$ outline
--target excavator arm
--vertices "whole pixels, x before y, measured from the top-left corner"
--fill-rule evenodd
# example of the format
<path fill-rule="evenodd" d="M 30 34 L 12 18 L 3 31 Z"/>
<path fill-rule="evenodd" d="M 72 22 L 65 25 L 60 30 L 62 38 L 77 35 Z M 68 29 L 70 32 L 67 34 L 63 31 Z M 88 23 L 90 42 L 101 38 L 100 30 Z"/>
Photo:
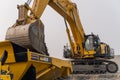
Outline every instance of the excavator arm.
<path fill-rule="evenodd" d="M 70 30 L 69 29 L 68 27 L 66 28 L 70 44 L 71 45 L 72 57 L 75 57 L 75 55 L 79 55 L 83 53 L 84 49 L 83 50 L 83 45 L 82 45 L 84 41 L 84 35 L 85 35 L 82 25 L 80 21 L 78 12 L 76 4 L 71 2 L 70 0 L 51 0 L 49 3 L 50 6 L 57 11 L 60 15 L 64 17 L 65 21 L 66 19 L 70 27 Z M 72 32 L 72 35 L 70 35 L 70 31 Z M 73 36 L 73 40 L 72 41 L 71 36 Z"/>
<path fill-rule="evenodd" d="M 84 52 L 83 44 L 85 40 L 85 34 L 81 23 L 80 20 L 77 7 L 75 3 L 74 3 L 69 0 L 34 0 L 33 3 L 32 8 L 29 7 L 30 0 L 29 2 L 28 0 L 28 3 L 23 4 L 25 5 L 18 6 L 19 12 L 19 16 L 17 20 L 17 22 L 12 28 L 14 27 L 19 28 L 15 26 L 17 26 L 29 24 L 31 24 L 36 21 L 38 21 L 38 25 L 43 25 L 41 21 L 39 21 L 39 20 L 45 9 L 47 5 L 49 5 L 61 15 L 65 19 L 66 23 L 68 23 L 70 27 L 70 30 L 69 27 L 66 27 L 66 29 L 68 36 L 71 48 L 72 55 L 73 59 L 75 56 L 79 57 L 83 56 Z M 21 45 L 21 42 L 22 41 L 23 42 L 27 42 L 22 40 L 21 40 L 20 42 L 17 37 L 16 39 L 16 37 L 15 35 L 14 37 L 12 33 L 10 36 L 11 30 L 8 30 L 7 33 L 6 39 L 9 40 L 10 40 L 16 43 Z M 39 28 L 38 31 L 38 36 L 37 36 L 38 38 L 40 34 L 41 35 Z M 37 47 L 31 46 L 35 49 Z M 28 16 L 28 12 L 30 11 L 30 13 Z M 22 37 L 24 36 L 19 36 L 19 38 Z M 28 47 L 28 45 L 33 45 L 31 44 L 27 44 Z M 12 32 L 16 32 L 14 31 L 12 30 Z M 26 45 L 22 45 L 22 46 L 26 46 Z M 21 30 L 20 33 L 22 33 L 21 31 L 23 30 Z M 71 37 L 72 35 L 73 37 L 73 38 Z M 16 34 L 18 33 L 13 33 Z M 28 32 L 30 32 L 29 30 Z M 30 46 L 29 48 L 31 48 Z M 73 34 L 70 34 L 71 33 Z M 19 42 L 16 42 L 17 41 Z"/>

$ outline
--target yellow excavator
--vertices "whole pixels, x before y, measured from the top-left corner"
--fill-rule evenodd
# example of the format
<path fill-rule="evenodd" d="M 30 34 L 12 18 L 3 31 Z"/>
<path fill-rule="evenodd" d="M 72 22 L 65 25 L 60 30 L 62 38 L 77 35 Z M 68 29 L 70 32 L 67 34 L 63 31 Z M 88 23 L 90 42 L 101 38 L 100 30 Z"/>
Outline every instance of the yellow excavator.
<path fill-rule="evenodd" d="M 57 3 L 51 0 L 34 0 L 32 6 L 32 8 L 30 8 L 29 3 L 32 1 L 28 0 L 25 4 L 21 5 L 18 5 L 19 14 L 15 24 L 11 27 L 8 30 L 6 34 L 6 40 L 0 42 L 0 53 L 1 63 L 3 63 L 5 63 L 0 65 L 0 79 L 3 80 L 63 80 L 63 79 L 68 77 L 72 71 L 72 66 L 70 61 L 67 61 L 56 58 L 50 57 L 45 43 L 44 36 L 45 38 L 44 31 L 44 26 L 42 22 L 41 20 L 40 22 L 40 18 L 47 5 L 50 4 L 53 6 Z M 3 53 L 7 54 L 7 56 L 4 62 L 2 61 L 2 57 Z"/>
<path fill-rule="evenodd" d="M 69 0 L 33 0 L 32 8 L 29 6 L 32 0 L 28 0 L 25 4 L 21 5 L 18 5 L 19 14 L 15 24 L 11 27 L 8 30 L 6 34 L 6 41 L 0 42 L 0 56 L 1 58 L 3 53 L 8 53 L 8 56 L 6 61 L 5 61 L 4 65 L 0 65 L 2 66 L 6 65 L 10 67 L 10 68 L 9 72 L 14 76 L 8 75 L 8 76 L 14 80 L 55 80 L 59 79 L 58 80 L 62 79 L 66 77 L 71 73 L 73 68 L 73 74 L 76 73 L 107 73 L 105 72 L 115 73 L 118 71 L 118 67 L 116 63 L 109 60 L 109 59 L 114 58 L 113 48 L 112 50 L 106 43 L 101 42 L 98 36 L 93 34 L 87 35 L 85 33 L 79 17 L 77 6 L 76 4 Z M 54 10 L 60 14 L 64 19 L 66 27 L 66 30 L 70 44 L 70 49 L 69 47 L 65 45 L 64 48 L 64 57 L 69 59 L 70 57 L 71 61 L 67 61 L 58 59 L 57 58 L 49 57 L 49 54 L 46 45 L 44 37 L 45 37 L 44 30 L 44 25 L 40 19 L 40 18 L 44 11 L 47 5 L 51 6 Z M 8 71 L 6 66 L 6 71 Z M 3 75 L 5 74 L 0 74 Z M 5 80 L 7 79 L 2 79 Z"/>

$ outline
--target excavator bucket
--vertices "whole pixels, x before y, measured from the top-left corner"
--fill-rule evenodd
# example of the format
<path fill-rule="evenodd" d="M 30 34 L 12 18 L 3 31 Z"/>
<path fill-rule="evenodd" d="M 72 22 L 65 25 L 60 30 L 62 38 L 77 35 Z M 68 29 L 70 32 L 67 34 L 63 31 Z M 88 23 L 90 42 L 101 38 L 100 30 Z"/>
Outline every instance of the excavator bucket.
<path fill-rule="evenodd" d="M 38 52 L 45 55 L 49 55 L 47 51 L 47 48 L 45 42 L 44 27 L 43 23 L 39 20 L 37 20 L 34 22 L 29 24 L 17 26 L 10 27 L 7 31 L 6 36 L 6 40 L 10 40 L 10 41 L 26 48 L 30 49 L 30 51 Z"/>

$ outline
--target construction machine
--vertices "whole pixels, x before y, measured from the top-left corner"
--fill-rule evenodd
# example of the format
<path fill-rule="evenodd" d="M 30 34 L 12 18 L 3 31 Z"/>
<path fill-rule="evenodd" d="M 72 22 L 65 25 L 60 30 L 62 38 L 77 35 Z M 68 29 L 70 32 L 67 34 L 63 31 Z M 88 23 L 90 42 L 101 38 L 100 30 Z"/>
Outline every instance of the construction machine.
<path fill-rule="evenodd" d="M 40 19 L 41 16 L 46 6 L 52 1 L 48 0 L 34 0 L 33 2 L 32 9 L 29 5 L 29 4 L 31 1 L 32 0 L 28 0 L 25 4 L 21 5 L 18 5 L 17 7 L 19 11 L 18 12 L 19 14 L 15 24 L 11 27 L 7 29 L 9 30 L 6 32 L 6 40 L 0 42 L 0 56 L 1 58 L 4 52 L 6 53 L 6 51 L 8 55 L 6 59 L 5 61 L 4 59 L 4 64 L 1 64 L 0 67 L 0 79 L 3 80 L 63 80 L 63 79 L 68 77 L 72 71 L 72 66 L 70 61 L 67 61 L 56 58 L 50 57 L 46 46 L 45 40 L 44 29 L 44 25 Z"/>
<path fill-rule="evenodd" d="M 8 30 L 6 34 L 6 39 L 7 41 L 0 42 L 0 55 L 5 51 L 9 52 L 8 53 L 8 57 L 5 64 L 8 64 L 10 67 L 10 71 L 13 75 L 13 79 L 16 80 L 42 80 L 52 80 L 65 77 L 69 75 L 73 68 L 73 73 L 103 73 L 107 72 L 114 73 L 118 71 L 118 67 L 116 63 L 109 60 L 109 59 L 114 57 L 113 54 L 113 49 L 110 48 L 107 44 L 100 41 L 99 37 L 93 34 L 87 35 L 84 32 L 82 24 L 81 24 L 78 12 L 77 5 L 69 0 L 33 0 L 32 9 L 29 5 L 31 1 L 32 0 L 28 0 L 25 4 L 22 5 L 18 5 L 19 14 L 15 24 L 11 27 Z M 72 65 L 69 61 L 61 60 L 56 58 L 50 57 L 48 57 L 49 55 L 46 45 L 44 37 L 45 36 L 44 31 L 44 26 L 40 18 L 44 11 L 47 5 L 51 6 L 54 10 L 60 14 L 64 19 L 66 27 L 66 30 L 70 44 L 70 48 L 64 46 L 64 57 L 66 58 L 70 58 L 72 63 Z"/>
<path fill-rule="evenodd" d="M 72 70 L 71 63 L 68 61 L 62 60 L 55 58 L 44 55 L 37 52 L 33 52 L 28 49 L 25 48 L 14 43 L 10 41 L 4 41 L 0 42 L 0 55 L 1 59 L 2 59 L 3 52 L 4 53 L 6 57 L 7 54 L 7 57 L 3 58 L 4 59 L 0 61 L 3 63 L 0 66 L 1 71 L 0 78 L 2 80 L 57 80 L 67 78 L 71 72 Z"/>
<path fill-rule="evenodd" d="M 109 60 L 114 58 L 114 49 L 109 46 L 109 45 L 105 43 L 100 40 L 99 36 L 92 33 L 88 35 L 86 35 L 83 29 L 83 27 L 80 21 L 79 15 L 78 11 L 77 6 L 75 3 L 69 2 L 67 4 L 66 2 L 66 6 L 71 6 L 66 9 L 66 11 L 69 16 L 69 17 L 64 16 L 65 26 L 66 24 L 66 30 L 68 37 L 70 45 L 70 47 L 67 45 L 64 46 L 64 49 L 63 54 L 65 58 L 72 59 L 71 61 L 73 66 L 73 73 L 78 74 L 78 73 L 83 74 L 91 74 L 108 73 L 116 73 L 118 70 L 118 65 L 114 62 Z M 65 4 L 60 3 L 59 2 L 57 3 L 62 4 L 62 6 L 63 8 Z M 69 23 L 69 27 L 68 25 Z"/>

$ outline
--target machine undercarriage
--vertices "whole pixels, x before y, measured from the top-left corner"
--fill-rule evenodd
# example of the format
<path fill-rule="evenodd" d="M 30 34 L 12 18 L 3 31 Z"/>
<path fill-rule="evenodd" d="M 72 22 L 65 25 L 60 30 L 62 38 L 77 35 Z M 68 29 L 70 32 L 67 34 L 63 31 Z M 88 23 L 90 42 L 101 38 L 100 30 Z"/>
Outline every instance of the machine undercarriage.
<path fill-rule="evenodd" d="M 108 62 L 108 60 L 96 59 L 83 59 L 79 60 L 81 59 L 76 60 L 78 59 L 72 61 L 73 69 L 73 74 L 97 74 L 112 73 L 116 73 L 118 70 L 118 65 L 114 62 L 109 60 Z"/>

